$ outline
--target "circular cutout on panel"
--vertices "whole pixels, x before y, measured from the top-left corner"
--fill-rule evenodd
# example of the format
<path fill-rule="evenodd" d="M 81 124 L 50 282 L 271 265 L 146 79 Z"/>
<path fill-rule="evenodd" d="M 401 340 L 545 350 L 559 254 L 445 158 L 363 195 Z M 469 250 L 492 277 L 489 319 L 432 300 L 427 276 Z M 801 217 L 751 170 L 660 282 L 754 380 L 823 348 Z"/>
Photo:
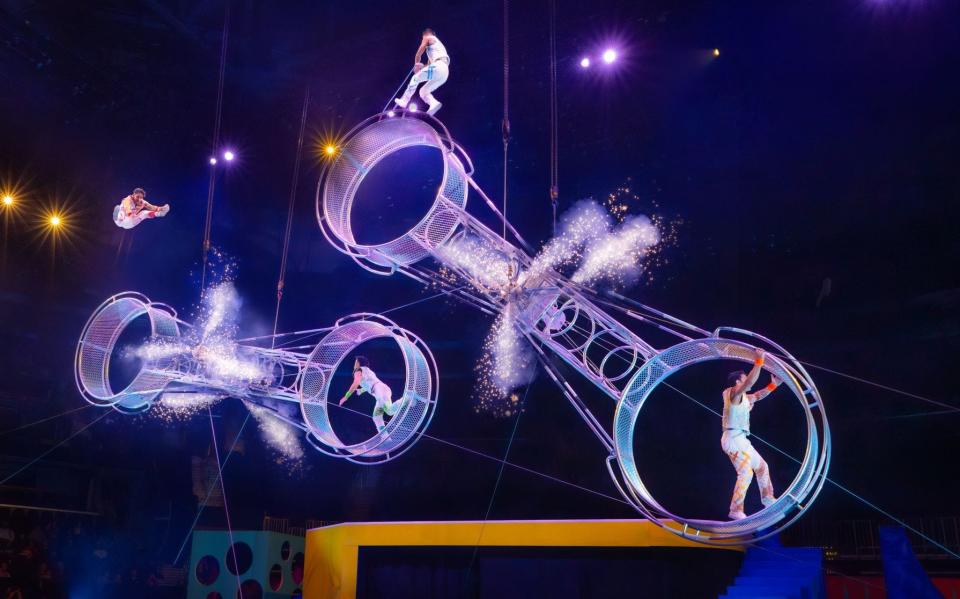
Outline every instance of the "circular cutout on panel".
<path fill-rule="evenodd" d="M 214 583 L 217 579 L 219 575 L 220 567 L 219 563 L 215 557 L 211 555 L 206 555 L 199 560 L 195 569 L 195 576 L 198 582 L 203 585 L 208 586 Z"/>
<path fill-rule="evenodd" d="M 291 576 L 294 583 L 298 585 L 302 584 L 304 573 L 304 557 L 303 553 L 296 553 L 292 559 L 291 570 Z"/>
<path fill-rule="evenodd" d="M 282 561 L 287 561 L 290 556 L 290 541 L 284 541 L 281 547 L 280 556 Z"/>
<path fill-rule="evenodd" d="M 241 583 L 240 587 L 237 592 L 237 599 L 263 599 L 263 589 L 259 582 L 252 579 L 247 579 Z"/>
<path fill-rule="evenodd" d="M 251 567 L 253 560 L 253 554 L 252 550 L 248 544 L 243 542 L 236 542 L 228 550 L 225 557 L 226 566 L 230 573 L 236 575 L 242 575 Z"/>
<path fill-rule="evenodd" d="M 283 576 L 281 564 L 276 564 L 271 567 L 268 580 L 271 590 L 278 591 L 283 584 Z"/>

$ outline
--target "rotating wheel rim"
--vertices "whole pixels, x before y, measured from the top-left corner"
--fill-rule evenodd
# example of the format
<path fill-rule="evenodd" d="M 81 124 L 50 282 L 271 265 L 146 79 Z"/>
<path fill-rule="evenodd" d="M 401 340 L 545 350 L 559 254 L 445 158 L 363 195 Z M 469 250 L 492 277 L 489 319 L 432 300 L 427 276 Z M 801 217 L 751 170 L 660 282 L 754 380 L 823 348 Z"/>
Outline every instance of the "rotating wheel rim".
<path fill-rule="evenodd" d="M 753 363 L 754 347 L 739 341 L 717 337 L 710 337 L 680 343 L 651 357 L 631 378 L 617 407 L 614 419 L 614 437 L 615 457 L 620 467 L 618 474 L 611 467 L 611 473 L 621 492 L 642 514 L 677 535 L 707 544 L 718 545 L 742 544 L 746 540 L 758 540 L 774 535 L 796 521 L 806 510 L 819 493 L 825 481 L 830 452 L 829 426 L 818 391 L 809 376 L 794 358 L 777 346 L 785 358 L 770 355 L 764 369 L 778 376 L 800 402 L 804 411 L 807 434 L 807 447 L 797 475 L 775 502 L 743 520 L 733 521 L 712 521 L 678 516 L 659 504 L 640 477 L 634 454 L 635 427 L 640 410 L 655 388 L 676 372 L 693 364 L 722 359 Z M 624 482 L 621 487 L 617 474 Z"/>

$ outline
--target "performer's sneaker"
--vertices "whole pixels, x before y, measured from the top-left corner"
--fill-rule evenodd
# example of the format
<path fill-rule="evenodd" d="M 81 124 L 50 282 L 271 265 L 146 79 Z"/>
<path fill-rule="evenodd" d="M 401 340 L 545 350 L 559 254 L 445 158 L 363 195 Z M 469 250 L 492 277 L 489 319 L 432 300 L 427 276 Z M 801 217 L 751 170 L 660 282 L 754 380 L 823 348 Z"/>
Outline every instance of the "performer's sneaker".
<path fill-rule="evenodd" d="M 776 502 L 777 498 L 770 496 L 772 497 L 762 497 L 761 499 L 761 503 L 765 506 L 763 507 L 768 507 L 772 505 Z"/>
<path fill-rule="evenodd" d="M 402 109 L 406 109 L 407 105 L 408 105 L 408 101 L 405 101 L 400 98 L 395 98 L 394 101 L 397 106 Z"/>
<path fill-rule="evenodd" d="M 742 511 L 731 511 L 728 515 L 731 520 L 741 520 L 747 518 L 746 514 Z"/>
<path fill-rule="evenodd" d="M 158 209 L 157 214 L 158 216 L 162 217 L 166 215 L 169 211 L 170 209 L 169 204 L 165 204 Z"/>
<path fill-rule="evenodd" d="M 438 101 L 434 104 L 430 106 L 428 110 L 426 112 L 427 115 L 432 116 L 436 114 L 440 109 L 442 107 L 442 103 Z"/>

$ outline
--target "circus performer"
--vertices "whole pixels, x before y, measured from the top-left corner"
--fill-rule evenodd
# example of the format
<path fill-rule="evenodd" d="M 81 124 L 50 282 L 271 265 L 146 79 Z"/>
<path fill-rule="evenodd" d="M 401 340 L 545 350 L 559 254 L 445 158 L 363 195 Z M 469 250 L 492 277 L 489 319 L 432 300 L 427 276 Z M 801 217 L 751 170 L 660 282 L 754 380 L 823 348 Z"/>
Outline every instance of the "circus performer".
<path fill-rule="evenodd" d="M 418 95 L 428 104 L 427 115 L 434 115 L 443 105 L 431 94 L 446 82 L 449 75 L 450 58 L 443 44 L 437 37 L 432 29 L 427 28 L 423 31 L 421 43 L 416 52 L 413 69 L 414 73 L 405 91 L 401 97 L 394 100 L 397 106 L 405 110 L 418 86 L 423 84 Z M 427 61 L 426 65 L 420 62 L 421 57 L 426 51 Z"/>
<path fill-rule="evenodd" d="M 356 390 L 359 395 L 366 392 L 374 396 L 375 402 L 372 418 L 379 432 L 385 428 L 383 415 L 393 416 L 397 413 L 402 405 L 402 399 L 396 402 L 392 401 L 392 392 L 389 386 L 382 382 L 370 368 L 370 361 L 365 356 L 356 356 L 354 364 L 354 378 L 352 384 L 339 403 L 341 407 Z"/>
<path fill-rule="evenodd" d="M 764 363 L 764 351 L 758 348 L 753 368 L 748 375 L 742 371 L 731 372 L 728 376 L 728 387 L 723 392 L 723 406 L 721 447 L 727 455 L 736 471 L 737 475 L 729 510 L 729 517 L 734 520 L 746 518 L 744 507 L 745 496 L 755 473 L 761 495 L 761 501 L 764 506 L 768 506 L 775 502 L 774 490 L 771 481 L 768 465 L 749 441 L 750 429 L 750 413 L 755 402 L 765 398 L 779 386 L 780 382 L 776 377 L 771 377 L 771 382 L 761 390 L 754 392 L 748 392 L 756 384 Z"/>
<path fill-rule="evenodd" d="M 115 206 L 113 214 L 114 221 L 117 226 L 124 229 L 132 229 L 146 219 L 165 216 L 169 211 L 169 204 L 158 206 L 152 205 L 145 200 L 145 191 L 141 188 L 135 188 L 132 193 L 124 198 L 119 205 Z"/>

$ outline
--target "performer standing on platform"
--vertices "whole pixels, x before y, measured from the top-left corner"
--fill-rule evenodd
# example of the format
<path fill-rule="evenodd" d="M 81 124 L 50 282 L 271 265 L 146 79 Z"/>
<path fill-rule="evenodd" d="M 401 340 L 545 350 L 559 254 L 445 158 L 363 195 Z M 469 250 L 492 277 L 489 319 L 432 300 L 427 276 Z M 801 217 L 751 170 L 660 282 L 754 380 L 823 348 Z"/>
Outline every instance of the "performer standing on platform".
<path fill-rule="evenodd" d="M 434 115 L 443 105 L 431 93 L 445 83 L 449 74 L 450 58 L 443 44 L 437 37 L 432 29 L 427 28 L 423 31 L 421 43 L 416 52 L 413 69 L 414 73 L 403 95 L 394 101 L 398 107 L 405 109 L 417 88 L 422 83 L 419 95 L 428 105 L 427 115 Z M 421 57 L 425 51 L 427 56 L 427 66 L 420 62 Z"/>
<path fill-rule="evenodd" d="M 402 405 L 402 400 L 393 403 L 391 389 L 377 377 L 375 373 L 369 368 L 370 364 L 369 360 L 363 356 L 357 356 L 354 363 L 354 377 L 352 385 L 340 401 L 338 405 L 342 406 L 353 393 L 357 390 L 359 395 L 365 392 L 372 394 L 376 401 L 372 417 L 379 433 L 385 427 L 383 415 L 394 416 Z"/>
<path fill-rule="evenodd" d="M 728 456 L 738 476 L 733 492 L 729 510 L 729 518 L 736 520 L 746 518 L 744 511 L 745 497 L 755 472 L 761 494 L 761 500 L 764 506 L 768 506 L 775 502 L 774 492 L 767 464 L 750 442 L 750 412 L 755 402 L 764 398 L 779 386 L 780 382 L 775 376 L 766 387 L 754 393 L 747 392 L 757 382 L 764 363 L 764 351 L 758 348 L 753 370 L 748 375 L 742 371 L 731 372 L 728 378 L 728 387 L 723 392 L 723 406 L 721 447 Z"/>
<path fill-rule="evenodd" d="M 141 188 L 135 188 L 132 193 L 124 198 L 119 205 L 114 208 L 113 217 L 115 224 L 119 227 L 126 229 L 131 229 L 139 224 L 145 219 L 165 216 L 169 211 L 169 205 L 155 206 L 145 201 L 145 191 Z"/>

